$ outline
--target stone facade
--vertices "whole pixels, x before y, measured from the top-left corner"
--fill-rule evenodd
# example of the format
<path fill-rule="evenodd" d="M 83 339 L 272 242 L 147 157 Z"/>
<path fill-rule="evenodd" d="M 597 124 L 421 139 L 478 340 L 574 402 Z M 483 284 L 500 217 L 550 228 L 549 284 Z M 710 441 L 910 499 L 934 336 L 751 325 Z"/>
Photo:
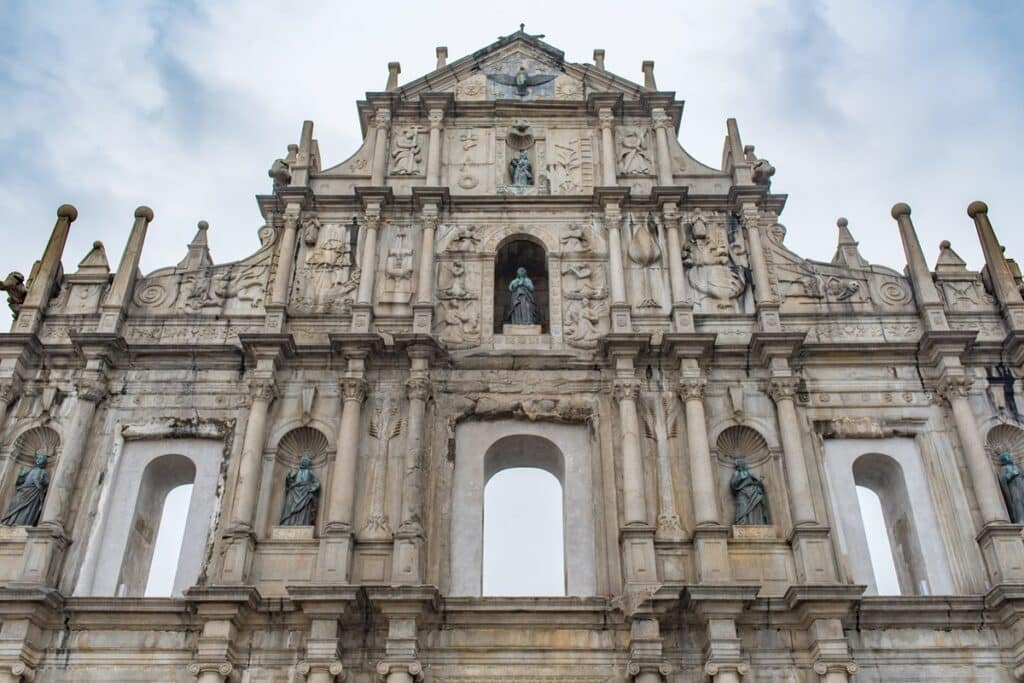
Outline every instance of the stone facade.
<path fill-rule="evenodd" d="M 909 263 L 904 273 L 866 263 L 844 219 L 831 263 L 808 261 L 788 250 L 779 217 L 787 197 L 771 192 L 772 166 L 741 143 L 737 124 L 729 120 L 720 170 L 698 163 L 676 141 L 684 103 L 655 86 L 653 64 L 645 62 L 643 86 L 606 72 L 600 50 L 593 64 L 567 63 L 560 51 L 521 30 L 451 64 L 440 47 L 436 71 L 400 87 L 394 63 L 385 89 L 357 103 L 364 145 L 341 164 L 325 168 L 311 122 L 271 169 L 272 193 L 257 197 L 264 219 L 256 253 L 236 263 L 214 264 L 203 223 L 181 262 L 142 277 L 137 266 L 153 211 L 140 206 L 116 273 L 99 243 L 71 273 L 60 262 L 76 209 L 65 204 L 25 292 L 10 292 L 17 319 L 0 341 L 0 502 L 6 507 L 37 452 L 48 454 L 49 485 L 38 525 L 0 528 L 0 683 L 27 681 L 459 682 L 1011 681 L 1024 679 L 1024 552 L 1020 525 L 1010 522 L 997 477 L 999 452 L 1024 457 L 1018 377 L 1024 369 L 1024 305 L 1019 268 L 1003 254 L 981 202 L 969 206 L 988 264 L 974 273 L 945 242 L 931 271 L 903 203 L 891 211 Z M 491 473 L 520 464 L 549 469 L 564 485 L 567 597 L 480 597 L 481 491 Z M 166 491 L 188 481 L 195 485 L 171 598 L 142 598 Z M 883 505 L 902 595 L 878 596 L 854 487 L 874 489 Z M 285 479 L 305 455 L 321 485 L 315 526 L 279 526 Z M 730 478 L 740 457 L 765 487 L 769 524 L 735 525 Z M 534 330 L 503 325 L 512 271 L 528 263 L 542 322 Z M 510 170 L 525 157 L 533 182 Z"/>

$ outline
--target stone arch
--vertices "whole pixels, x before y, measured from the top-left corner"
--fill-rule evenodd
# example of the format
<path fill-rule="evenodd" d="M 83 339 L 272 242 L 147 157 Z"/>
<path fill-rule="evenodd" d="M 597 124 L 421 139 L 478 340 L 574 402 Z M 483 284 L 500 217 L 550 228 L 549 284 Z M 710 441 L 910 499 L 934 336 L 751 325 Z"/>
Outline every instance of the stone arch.
<path fill-rule="evenodd" d="M 1018 463 L 1024 461 L 1024 430 L 1005 423 L 1000 423 L 991 428 L 986 435 L 986 450 L 994 464 L 998 464 L 999 457 L 1002 452 L 1009 452 Z"/>
<path fill-rule="evenodd" d="M 541 318 L 540 325 L 543 332 L 550 332 L 551 311 L 550 296 L 551 265 L 548 257 L 549 251 L 541 240 L 527 233 L 516 233 L 505 238 L 497 246 L 492 267 L 494 284 L 492 304 L 494 312 L 493 333 L 500 334 L 505 323 L 510 298 L 509 285 L 516 276 L 517 267 L 525 267 L 528 275 L 534 284 L 534 296 Z"/>
<path fill-rule="evenodd" d="M 867 595 L 877 595 L 879 590 L 871 555 L 866 522 L 857 488 L 865 488 L 878 497 L 900 591 L 904 595 L 950 595 L 954 590 L 949 560 L 933 502 L 927 474 L 916 440 L 908 437 L 885 438 L 825 438 L 825 468 L 839 546 L 856 583 L 867 584 Z"/>
<path fill-rule="evenodd" d="M 508 468 L 521 466 L 538 467 L 553 474 L 562 483 L 564 556 L 567 596 L 592 596 L 596 594 L 596 558 L 595 505 L 592 485 L 591 440 L 585 425 L 556 424 L 505 419 L 489 421 L 465 421 L 457 424 L 455 468 L 452 485 L 450 593 L 456 596 L 478 596 L 482 595 L 483 541 L 483 497 L 485 484 L 494 474 Z"/>

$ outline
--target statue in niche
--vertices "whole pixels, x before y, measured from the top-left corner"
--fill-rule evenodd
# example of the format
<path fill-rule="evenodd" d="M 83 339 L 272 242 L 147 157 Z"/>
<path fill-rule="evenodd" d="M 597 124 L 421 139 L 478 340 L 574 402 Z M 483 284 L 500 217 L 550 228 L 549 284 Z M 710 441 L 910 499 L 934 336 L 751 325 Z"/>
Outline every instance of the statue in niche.
<path fill-rule="evenodd" d="M 419 127 L 414 126 L 400 133 L 395 142 L 395 150 L 391 153 L 394 161 L 394 167 L 392 173 L 396 175 L 413 175 L 418 173 L 421 159 L 420 145 L 418 141 Z"/>
<path fill-rule="evenodd" d="M 311 460 L 309 455 L 302 455 L 298 470 L 290 471 L 285 478 L 285 498 L 279 524 L 283 526 L 311 526 L 315 524 L 320 482 L 310 468 Z"/>
<path fill-rule="evenodd" d="M 541 323 L 541 317 L 534 298 L 534 286 L 528 275 L 525 267 L 517 267 L 516 276 L 509 285 L 509 290 L 511 294 L 506 322 L 517 325 L 536 325 Z"/>
<path fill-rule="evenodd" d="M 524 187 L 533 185 L 534 182 L 531 163 L 525 150 L 519 153 L 518 157 L 514 157 L 510 162 L 510 172 L 512 180 L 512 184 L 517 187 Z"/>
<path fill-rule="evenodd" d="M 736 500 L 736 507 L 734 521 L 734 525 L 767 525 L 771 523 L 768 508 L 766 491 L 763 481 L 758 477 L 750 472 L 744 459 L 738 457 L 735 462 L 735 470 L 731 478 L 730 487 Z"/>
<path fill-rule="evenodd" d="M 16 491 L 0 522 L 7 526 L 35 526 L 40 518 L 49 482 L 49 475 L 46 470 L 47 460 L 47 455 L 41 451 L 36 457 L 34 466 L 30 469 L 19 474 L 16 480 Z"/>
<path fill-rule="evenodd" d="M 1024 476 L 1021 469 L 1014 461 L 1012 456 L 1008 451 L 1000 454 L 1000 468 L 998 477 L 1011 522 L 1017 524 L 1024 523 Z"/>

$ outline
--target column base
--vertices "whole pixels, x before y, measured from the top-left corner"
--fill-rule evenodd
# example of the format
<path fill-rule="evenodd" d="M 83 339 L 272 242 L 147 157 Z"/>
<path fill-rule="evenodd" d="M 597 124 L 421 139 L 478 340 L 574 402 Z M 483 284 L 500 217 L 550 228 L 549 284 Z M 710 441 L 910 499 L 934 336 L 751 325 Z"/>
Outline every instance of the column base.
<path fill-rule="evenodd" d="M 423 584 L 421 554 L 424 538 L 419 530 L 404 531 L 400 529 L 396 534 L 393 550 L 391 581 L 392 585 L 419 585 Z"/>
<path fill-rule="evenodd" d="M 373 315 L 373 309 L 372 304 L 366 303 L 354 303 L 352 307 L 351 332 L 356 333 L 369 333 L 370 327 Z"/>
<path fill-rule="evenodd" d="M 625 579 L 628 591 L 645 586 L 657 585 L 658 581 L 654 543 L 655 528 L 647 525 L 636 525 L 620 528 L 620 546 L 622 554 Z"/>
<path fill-rule="evenodd" d="M 264 333 L 279 334 L 283 332 L 286 318 L 286 306 L 279 304 L 265 304 L 266 314 L 264 324 Z"/>
<path fill-rule="evenodd" d="M 1003 584 L 1024 583 L 1024 542 L 1022 542 L 1022 525 L 1003 522 L 991 522 L 986 524 L 976 538 L 981 549 L 991 584 L 995 586 Z"/>
<path fill-rule="evenodd" d="M 684 303 L 675 303 L 672 308 L 673 328 L 676 333 L 694 333 L 695 329 L 692 305 Z"/>
<path fill-rule="evenodd" d="M 429 303 L 417 303 L 413 305 L 413 334 L 422 334 L 427 335 L 431 334 L 432 329 L 433 311 L 434 313 L 433 305 Z"/>
<path fill-rule="evenodd" d="M 318 551 L 315 577 L 317 582 L 329 584 L 349 584 L 353 554 L 353 535 L 351 529 L 346 527 L 332 529 L 328 528 L 321 536 Z"/>
<path fill-rule="evenodd" d="M 59 524 L 25 528 L 26 538 L 21 567 L 15 584 L 21 586 L 34 586 L 57 587 L 65 553 L 71 541 Z"/>
<path fill-rule="evenodd" d="M 612 333 L 629 333 L 633 331 L 631 319 L 631 310 L 629 305 L 625 303 L 617 303 L 610 306 L 611 313 Z"/>
<path fill-rule="evenodd" d="M 758 308 L 757 317 L 760 331 L 765 332 L 782 332 L 782 326 L 777 304 L 761 303 Z"/>
<path fill-rule="evenodd" d="M 236 528 L 227 531 L 224 535 L 223 540 L 224 546 L 219 574 L 218 583 L 230 585 L 245 585 L 248 581 L 251 572 L 255 551 L 255 536 L 250 529 Z"/>
<path fill-rule="evenodd" d="M 793 550 L 798 582 L 802 584 L 834 584 L 839 580 L 833 556 L 833 548 L 829 537 L 830 527 L 815 524 L 794 527 L 790 533 L 788 540 Z"/>
<path fill-rule="evenodd" d="M 730 560 L 728 550 L 728 528 L 717 524 L 709 524 L 696 527 L 693 532 L 693 544 L 695 553 L 697 574 L 695 583 L 704 584 L 719 584 L 728 583 L 732 580 Z"/>

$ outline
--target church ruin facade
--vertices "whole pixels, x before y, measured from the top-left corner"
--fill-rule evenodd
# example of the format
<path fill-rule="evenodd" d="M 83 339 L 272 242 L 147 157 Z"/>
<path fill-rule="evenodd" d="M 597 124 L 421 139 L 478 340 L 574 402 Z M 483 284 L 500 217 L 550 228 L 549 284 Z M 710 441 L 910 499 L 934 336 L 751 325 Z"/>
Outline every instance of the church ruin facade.
<path fill-rule="evenodd" d="M 272 166 L 253 255 L 231 264 L 212 261 L 203 222 L 181 261 L 143 276 L 138 267 L 153 210 L 139 207 L 115 272 L 98 242 L 73 271 L 61 262 L 76 208 L 62 205 L 46 251 L 27 276 L 4 281 L 16 319 L 0 340 L 0 682 L 109 681 L 474 683 L 1024 681 L 1024 485 L 1020 377 L 1024 367 L 1024 303 L 1020 270 L 1002 251 L 981 201 L 969 206 L 987 264 L 976 273 L 944 241 L 930 267 L 905 203 L 892 207 L 893 230 L 907 255 L 904 273 L 865 262 L 844 219 L 832 262 L 808 261 L 788 249 L 780 217 L 787 197 L 772 191 L 773 166 L 745 144 L 729 119 L 719 168 L 694 160 L 677 141 L 684 102 L 655 85 L 653 63 L 643 63 L 643 85 L 607 72 L 602 51 L 582 65 L 523 29 L 455 62 L 439 47 L 437 70 L 401 86 L 392 63 L 386 88 L 357 103 L 364 144 L 340 164 L 325 164 L 311 122 Z M 562 487 L 565 594 L 530 598 L 483 594 L 484 492 L 493 475 L 519 466 L 549 471 Z M 171 561 L 157 555 L 169 495 L 190 485 L 179 551 Z M 858 490 L 876 498 L 887 535 L 887 558 L 878 554 Z M 155 563 L 174 571 L 164 595 L 146 595 Z M 899 588 L 883 589 L 875 567 L 890 564 Z"/>

